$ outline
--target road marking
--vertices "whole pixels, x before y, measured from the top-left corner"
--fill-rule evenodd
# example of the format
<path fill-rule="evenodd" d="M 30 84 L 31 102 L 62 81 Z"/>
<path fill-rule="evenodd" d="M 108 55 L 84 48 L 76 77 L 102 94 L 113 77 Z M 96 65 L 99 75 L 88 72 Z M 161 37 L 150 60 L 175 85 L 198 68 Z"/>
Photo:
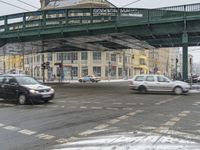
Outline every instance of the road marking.
<path fill-rule="evenodd" d="M 121 121 L 117 119 L 113 119 L 109 121 L 106 123 L 113 124 L 117 124 L 115 123 L 119 122 Z"/>
<path fill-rule="evenodd" d="M 7 126 L 3 127 L 4 129 L 12 131 L 16 131 L 20 129 L 20 128 L 13 126 Z"/>
<path fill-rule="evenodd" d="M 180 120 L 180 117 L 175 117 L 170 120 L 172 121 L 176 121 L 176 122 Z"/>
<path fill-rule="evenodd" d="M 116 108 L 106 107 L 106 109 L 111 110 L 119 110 L 119 108 Z"/>
<path fill-rule="evenodd" d="M 102 107 L 91 107 L 91 109 L 102 109 Z"/>
<path fill-rule="evenodd" d="M 82 101 L 84 102 L 79 102 L 85 104 L 90 104 L 91 102 L 84 101 L 86 102 Z"/>
<path fill-rule="evenodd" d="M 123 110 L 133 110 L 133 108 L 123 108 Z"/>
<path fill-rule="evenodd" d="M 60 144 L 61 144 L 69 142 L 69 140 L 67 139 L 62 138 L 55 141 Z"/>
<path fill-rule="evenodd" d="M 122 105 L 122 103 L 113 103 L 111 104 L 118 105 Z"/>
<path fill-rule="evenodd" d="M 80 109 L 87 109 L 87 107 L 85 106 L 80 106 Z"/>
<path fill-rule="evenodd" d="M 155 103 L 155 105 L 159 105 L 164 104 L 168 102 L 170 102 L 179 98 L 183 96 L 177 96 L 166 100 Z"/>
<path fill-rule="evenodd" d="M 36 137 L 40 139 L 50 140 L 56 137 L 51 135 L 45 134 L 39 134 L 34 137 Z"/>
<path fill-rule="evenodd" d="M 102 102 L 92 102 L 95 104 L 100 104 Z"/>
<path fill-rule="evenodd" d="M 167 126 L 173 126 L 177 123 L 172 121 L 168 121 L 162 125 Z"/>
<path fill-rule="evenodd" d="M 94 129 L 99 130 L 103 129 L 109 126 L 108 124 L 101 124 L 98 126 L 94 127 Z"/>
<path fill-rule="evenodd" d="M 25 129 L 23 130 L 17 131 L 20 133 L 27 135 L 32 135 L 37 133 L 34 131 L 29 130 Z"/>
<path fill-rule="evenodd" d="M 123 115 L 125 116 L 121 116 L 116 119 L 123 120 L 129 118 L 131 116 Z"/>
<path fill-rule="evenodd" d="M 126 105 L 136 105 L 136 103 L 126 103 Z"/>

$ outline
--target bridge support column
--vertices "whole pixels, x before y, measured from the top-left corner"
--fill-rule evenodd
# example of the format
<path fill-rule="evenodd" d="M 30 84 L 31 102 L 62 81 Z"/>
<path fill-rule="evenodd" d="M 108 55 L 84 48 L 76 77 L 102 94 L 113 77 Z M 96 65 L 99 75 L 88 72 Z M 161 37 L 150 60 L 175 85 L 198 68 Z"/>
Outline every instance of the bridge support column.
<path fill-rule="evenodd" d="M 188 34 L 187 33 L 183 33 L 182 40 L 182 45 L 183 43 L 182 49 L 183 47 L 182 54 L 183 57 L 182 58 L 183 61 L 181 62 L 183 62 L 182 69 L 183 80 L 187 80 L 188 78 Z"/>

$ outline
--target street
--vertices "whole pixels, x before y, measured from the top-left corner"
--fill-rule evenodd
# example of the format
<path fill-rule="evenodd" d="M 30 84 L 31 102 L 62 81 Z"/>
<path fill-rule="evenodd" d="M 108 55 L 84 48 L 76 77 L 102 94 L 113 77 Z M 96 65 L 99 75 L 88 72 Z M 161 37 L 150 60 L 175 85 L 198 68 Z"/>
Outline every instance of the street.
<path fill-rule="evenodd" d="M 0 101 L 0 145 L 2 150 L 31 150 L 68 149 L 82 149 L 86 150 L 91 149 L 138 149 L 143 150 L 150 149 L 168 149 L 172 150 L 183 149 L 185 150 L 190 149 L 199 149 L 200 145 L 200 106 L 199 93 L 178 96 L 171 94 L 142 94 L 129 90 L 127 81 L 122 82 L 86 83 L 73 83 L 55 87 L 56 95 L 54 100 L 47 104 L 23 105 L 16 105 L 11 102 Z"/>

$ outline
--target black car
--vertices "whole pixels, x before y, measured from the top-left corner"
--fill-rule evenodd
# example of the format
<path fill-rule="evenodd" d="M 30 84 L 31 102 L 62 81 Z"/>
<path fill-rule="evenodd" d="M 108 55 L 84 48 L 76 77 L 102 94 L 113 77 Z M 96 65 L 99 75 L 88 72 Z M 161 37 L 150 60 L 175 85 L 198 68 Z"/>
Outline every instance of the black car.
<path fill-rule="evenodd" d="M 20 104 L 22 105 L 27 103 L 28 102 L 44 101 L 46 103 L 54 98 L 54 89 L 51 88 L 51 87 L 43 85 L 39 82 L 33 78 L 29 76 L 18 74 L 8 74 L 6 75 L 0 75 L 0 98 L 4 99 L 8 99 L 15 100 Z"/>

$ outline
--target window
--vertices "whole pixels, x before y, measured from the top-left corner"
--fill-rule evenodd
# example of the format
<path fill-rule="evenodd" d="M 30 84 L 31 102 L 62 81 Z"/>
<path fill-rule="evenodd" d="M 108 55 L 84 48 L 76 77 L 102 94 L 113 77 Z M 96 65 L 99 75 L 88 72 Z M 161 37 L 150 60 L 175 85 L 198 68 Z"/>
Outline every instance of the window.
<path fill-rule="evenodd" d="M 161 76 L 157 76 L 157 81 L 160 82 L 167 82 L 169 81 L 165 78 Z"/>
<path fill-rule="evenodd" d="M 101 67 L 93 67 L 93 73 L 98 76 L 101 76 Z"/>
<path fill-rule="evenodd" d="M 78 75 L 78 67 L 72 67 L 72 71 L 71 69 L 72 73 L 73 78 L 74 77 L 77 77 Z"/>
<path fill-rule="evenodd" d="M 87 60 L 88 58 L 88 53 L 86 52 L 81 52 L 81 60 Z"/>
<path fill-rule="evenodd" d="M 116 54 L 111 54 L 111 61 L 116 62 Z"/>
<path fill-rule="evenodd" d="M 118 76 L 122 76 L 122 68 L 118 68 Z"/>
<path fill-rule="evenodd" d="M 60 61 L 62 56 L 62 53 L 57 53 L 57 61 Z"/>
<path fill-rule="evenodd" d="M 93 53 L 93 60 L 101 60 L 101 52 L 95 51 Z"/>
<path fill-rule="evenodd" d="M 146 79 L 146 81 L 154 82 L 154 76 L 147 76 Z"/>
<path fill-rule="evenodd" d="M 52 53 L 48 53 L 47 55 L 47 59 L 48 61 L 52 61 Z"/>
<path fill-rule="evenodd" d="M 37 58 L 37 62 L 40 62 L 40 55 L 38 55 Z"/>
<path fill-rule="evenodd" d="M 143 81 L 144 80 L 144 76 L 137 76 L 135 79 L 135 81 Z"/>

